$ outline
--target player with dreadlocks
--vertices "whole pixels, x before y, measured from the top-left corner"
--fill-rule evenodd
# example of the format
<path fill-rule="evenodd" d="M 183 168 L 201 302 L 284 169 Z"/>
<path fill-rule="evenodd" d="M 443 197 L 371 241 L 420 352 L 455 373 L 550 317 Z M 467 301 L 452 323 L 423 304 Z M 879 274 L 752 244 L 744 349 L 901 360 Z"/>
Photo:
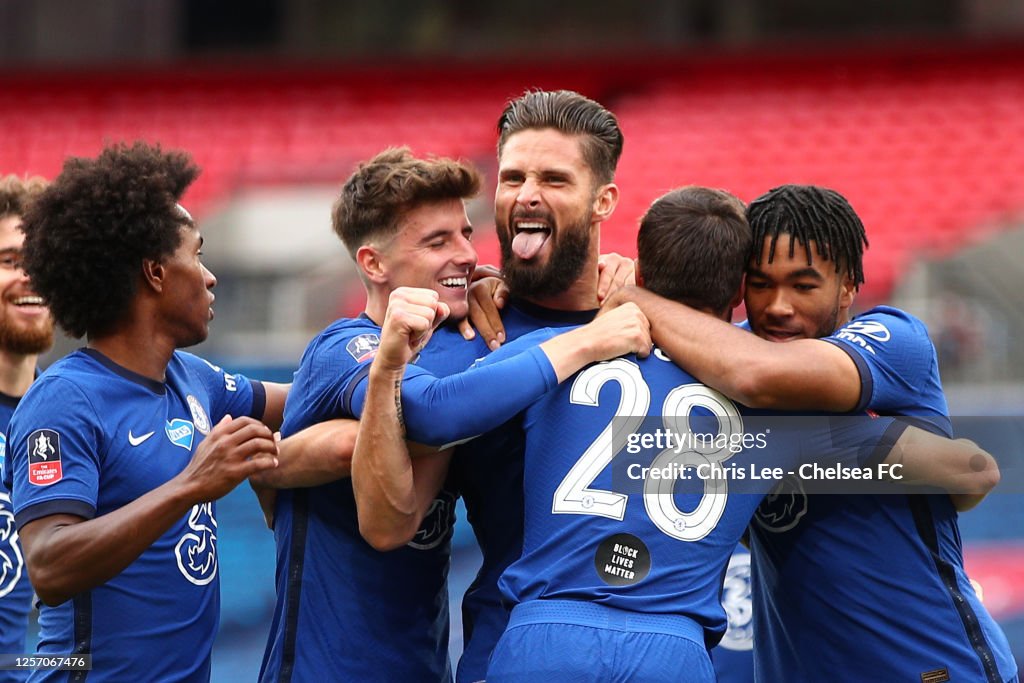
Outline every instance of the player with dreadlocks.
<path fill-rule="evenodd" d="M 751 527 L 755 668 L 758 680 L 797 682 L 829 680 L 965 680 L 998 683 L 1017 680 L 1017 669 L 1005 637 L 981 603 L 965 575 L 956 514 L 980 502 L 979 495 L 860 495 L 807 497 L 798 481 L 791 482 L 760 508 Z M 636 288 L 621 289 L 605 305 L 636 301 L 650 320 L 655 343 L 702 382 L 749 406 L 792 410 L 871 411 L 905 418 L 936 433 L 951 435 L 951 424 L 939 377 L 935 351 L 922 322 L 901 310 L 880 305 L 851 320 L 850 309 L 863 278 L 862 255 L 867 241 L 861 220 L 839 192 L 816 186 L 787 185 L 774 189 L 750 203 L 747 214 L 754 234 L 754 249 L 747 273 L 745 301 L 752 333 Z"/>

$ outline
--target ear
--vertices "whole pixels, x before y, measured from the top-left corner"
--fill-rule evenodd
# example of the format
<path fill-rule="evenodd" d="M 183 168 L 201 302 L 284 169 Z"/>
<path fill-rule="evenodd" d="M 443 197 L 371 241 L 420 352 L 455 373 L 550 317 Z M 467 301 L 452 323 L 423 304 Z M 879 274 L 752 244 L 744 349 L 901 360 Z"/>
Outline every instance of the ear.
<path fill-rule="evenodd" d="M 638 258 L 634 260 L 634 265 L 635 269 L 634 272 L 635 282 L 638 287 L 645 287 L 643 276 L 641 270 L 641 266 Z"/>
<path fill-rule="evenodd" d="M 368 281 L 377 284 L 387 284 L 387 269 L 382 259 L 383 253 L 376 248 L 370 245 L 363 245 L 356 252 L 355 259 L 357 266 Z"/>
<path fill-rule="evenodd" d="M 163 289 L 164 281 L 166 274 L 166 270 L 163 264 L 158 261 L 150 259 L 143 259 L 142 264 L 142 277 L 147 286 L 157 293 L 161 293 Z"/>
<path fill-rule="evenodd" d="M 848 310 L 852 305 L 857 293 L 857 287 L 854 283 L 853 279 L 849 277 L 845 277 L 840 285 L 839 310 Z"/>
<path fill-rule="evenodd" d="M 730 303 L 729 307 L 730 313 L 744 301 L 745 294 L 746 274 L 741 277 L 741 282 L 737 292 Z"/>
<path fill-rule="evenodd" d="M 614 211 L 619 199 L 619 189 L 615 183 L 609 183 L 598 188 L 593 204 L 593 221 L 598 223 L 603 222 L 609 219 Z"/>

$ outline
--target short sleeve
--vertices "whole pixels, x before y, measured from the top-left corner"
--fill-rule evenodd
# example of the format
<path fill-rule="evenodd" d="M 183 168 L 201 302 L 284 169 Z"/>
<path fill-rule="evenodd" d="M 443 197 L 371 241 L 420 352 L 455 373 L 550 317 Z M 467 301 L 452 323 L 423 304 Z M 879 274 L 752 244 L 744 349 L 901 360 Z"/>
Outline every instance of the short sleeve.
<path fill-rule="evenodd" d="M 8 443 L 9 461 L 8 476 L 10 480 L 16 523 L 19 528 L 32 520 L 54 514 L 72 514 L 89 519 L 96 515 L 99 474 L 99 455 L 105 445 L 100 421 L 86 394 L 76 385 L 60 378 L 45 378 L 37 381 L 23 399 L 10 424 Z"/>
<path fill-rule="evenodd" d="M 879 306 L 843 326 L 826 340 L 844 350 L 856 364 L 861 380 L 861 397 L 855 411 L 870 410 L 882 414 L 945 416 L 948 412 L 938 376 L 937 358 L 926 328 L 921 321 L 897 309 Z"/>
<path fill-rule="evenodd" d="M 185 352 L 177 352 L 177 356 L 188 367 L 189 373 L 204 386 L 210 399 L 211 420 L 216 425 L 225 415 L 240 416 L 249 416 L 258 419 L 262 418 L 266 402 L 265 390 L 261 382 L 251 380 L 242 374 L 232 374 L 202 358 Z"/>

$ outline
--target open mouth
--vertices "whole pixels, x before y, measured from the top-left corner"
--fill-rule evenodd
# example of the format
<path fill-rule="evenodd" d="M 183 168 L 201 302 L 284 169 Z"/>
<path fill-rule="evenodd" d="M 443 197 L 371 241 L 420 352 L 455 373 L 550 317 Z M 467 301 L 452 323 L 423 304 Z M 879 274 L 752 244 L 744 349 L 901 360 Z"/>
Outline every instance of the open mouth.
<path fill-rule="evenodd" d="M 512 243 L 512 249 L 514 254 L 522 260 L 531 260 L 537 255 L 551 236 L 551 229 L 546 223 L 530 221 L 521 221 L 514 225 L 514 237 Z"/>
<path fill-rule="evenodd" d="M 47 305 L 42 297 L 35 295 L 28 295 L 15 298 L 11 300 L 11 303 L 18 308 L 41 308 Z"/>
<path fill-rule="evenodd" d="M 444 278 L 439 281 L 442 286 L 452 289 L 466 289 L 468 282 L 468 277 L 464 276 L 452 277 Z"/>

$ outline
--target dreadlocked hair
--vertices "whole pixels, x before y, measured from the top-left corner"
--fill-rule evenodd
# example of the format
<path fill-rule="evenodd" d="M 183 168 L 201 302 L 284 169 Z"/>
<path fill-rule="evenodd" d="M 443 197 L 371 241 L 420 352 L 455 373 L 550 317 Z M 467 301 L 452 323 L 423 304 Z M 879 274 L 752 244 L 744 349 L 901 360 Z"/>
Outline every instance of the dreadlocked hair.
<path fill-rule="evenodd" d="M 753 233 L 754 256 L 759 266 L 762 262 L 763 244 L 769 239 L 768 263 L 773 261 L 779 236 L 786 233 L 791 236 L 789 257 L 794 257 L 797 242 L 805 249 L 808 265 L 812 264 L 811 242 L 815 242 L 816 250 L 822 259 L 833 261 L 837 273 L 845 272 L 857 288 L 864 282 L 863 265 L 863 253 L 868 244 L 863 224 L 847 200 L 836 191 L 819 186 L 790 184 L 777 187 L 751 202 L 747 209 L 747 217 Z"/>

